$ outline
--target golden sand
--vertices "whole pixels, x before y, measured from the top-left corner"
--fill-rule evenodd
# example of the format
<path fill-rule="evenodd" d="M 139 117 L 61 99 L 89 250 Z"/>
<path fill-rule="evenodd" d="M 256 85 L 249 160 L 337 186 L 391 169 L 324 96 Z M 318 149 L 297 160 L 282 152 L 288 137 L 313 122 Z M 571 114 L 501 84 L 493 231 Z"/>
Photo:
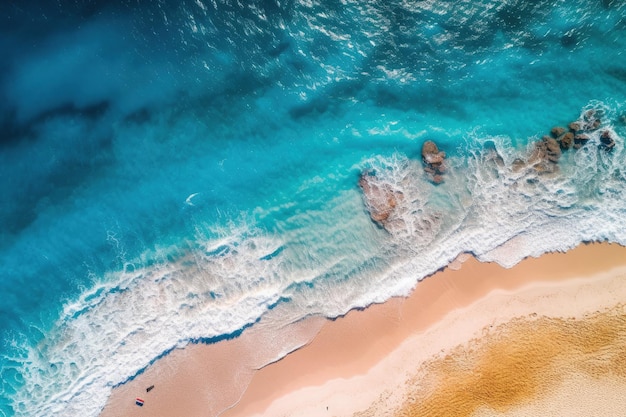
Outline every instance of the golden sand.
<path fill-rule="evenodd" d="M 626 248 L 607 244 L 582 245 L 568 252 L 527 259 L 510 270 L 469 257 L 458 270 L 447 269 L 419 283 L 409 298 L 395 298 L 331 321 L 319 317 L 296 323 L 298 330 L 265 328 L 264 320 L 238 338 L 206 346 L 190 346 L 166 356 L 129 383 L 115 389 L 101 417 L 161 417 L 177 415 L 192 417 L 219 417 L 442 416 L 505 417 L 556 416 L 626 416 L 626 312 L 621 306 L 626 300 Z M 269 365 L 263 366 L 279 347 L 299 341 L 309 341 L 306 346 Z M 142 408 L 134 406 L 134 398 L 152 384 L 157 385 Z"/>
<path fill-rule="evenodd" d="M 418 377 L 409 382 L 411 397 L 395 415 L 400 416 L 454 416 L 461 417 L 472 416 L 482 407 L 498 413 L 505 413 L 517 407 L 531 403 L 546 393 L 552 393 L 564 380 L 581 375 L 594 379 L 605 377 L 621 379 L 622 386 L 626 389 L 626 315 L 622 305 L 608 311 L 587 316 L 581 319 L 538 317 L 518 318 L 486 332 L 483 337 L 424 364 Z"/>

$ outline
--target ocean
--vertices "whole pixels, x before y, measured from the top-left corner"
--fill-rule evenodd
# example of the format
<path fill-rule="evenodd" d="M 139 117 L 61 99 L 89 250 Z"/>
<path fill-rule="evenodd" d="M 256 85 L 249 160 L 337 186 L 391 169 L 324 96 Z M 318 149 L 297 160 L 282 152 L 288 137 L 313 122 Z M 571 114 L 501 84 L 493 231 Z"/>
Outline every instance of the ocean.
<path fill-rule="evenodd" d="M 7 0 L 1 5 L 0 25 L 0 289 L 0 416 L 98 416 L 113 388 L 133 378 L 174 349 L 236 337 L 280 304 L 286 323 L 315 315 L 332 317 L 409 292 L 417 283 L 465 253 L 510 267 L 525 257 L 570 249 L 583 242 L 604 241 L 626 244 L 626 2 L 619 0 L 527 1 L 295 0 L 64 1 L 47 2 Z M 562 150 L 557 164 L 536 153 L 555 125 L 587 137 L 571 150 L 557 134 Z M 374 203 L 358 184 L 363 175 L 394 199 L 388 219 L 376 222 L 369 215 Z M 446 157 L 440 184 L 424 171 L 422 144 L 433 140 Z"/>

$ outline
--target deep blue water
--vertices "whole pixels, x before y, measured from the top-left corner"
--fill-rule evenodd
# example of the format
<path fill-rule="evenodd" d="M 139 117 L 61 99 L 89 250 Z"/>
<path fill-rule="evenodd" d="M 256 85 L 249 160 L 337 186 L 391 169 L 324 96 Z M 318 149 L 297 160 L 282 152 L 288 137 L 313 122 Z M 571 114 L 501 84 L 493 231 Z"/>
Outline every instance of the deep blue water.
<path fill-rule="evenodd" d="M 567 249 L 583 241 L 608 240 L 626 244 L 626 170 L 623 147 L 626 134 L 626 4 L 622 1 L 252 1 L 216 0 L 137 2 L 44 2 L 8 0 L 0 8 L 0 295 L 0 416 L 97 415 L 112 388 L 176 346 L 236 333 L 279 303 L 287 304 L 298 318 L 311 314 L 335 315 L 409 291 L 420 280 L 465 251 L 509 266 L 526 256 Z M 599 132 L 581 151 L 563 153 L 559 175 L 537 178 L 485 166 L 487 141 L 508 165 L 554 125 L 566 125 L 591 108 L 603 112 L 602 129 L 610 129 L 617 145 L 611 153 L 598 150 Z M 371 167 L 382 173 L 381 179 L 406 194 L 401 231 L 392 234 L 371 222 L 357 184 L 360 172 Z M 448 156 L 450 170 L 443 185 L 429 184 L 420 167 L 420 147 L 426 139 L 435 140 Z M 438 219 L 434 227 L 424 228 L 424 215 Z"/>

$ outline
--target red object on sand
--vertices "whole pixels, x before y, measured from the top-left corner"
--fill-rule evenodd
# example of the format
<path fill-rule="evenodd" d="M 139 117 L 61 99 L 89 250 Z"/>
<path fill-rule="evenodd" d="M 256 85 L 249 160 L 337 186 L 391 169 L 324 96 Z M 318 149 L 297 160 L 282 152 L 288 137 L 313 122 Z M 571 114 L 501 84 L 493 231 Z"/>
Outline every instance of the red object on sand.
<path fill-rule="evenodd" d="M 143 406 L 144 404 L 144 400 L 138 397 L 137 397 L 135 402 L 137 406 Z"/>

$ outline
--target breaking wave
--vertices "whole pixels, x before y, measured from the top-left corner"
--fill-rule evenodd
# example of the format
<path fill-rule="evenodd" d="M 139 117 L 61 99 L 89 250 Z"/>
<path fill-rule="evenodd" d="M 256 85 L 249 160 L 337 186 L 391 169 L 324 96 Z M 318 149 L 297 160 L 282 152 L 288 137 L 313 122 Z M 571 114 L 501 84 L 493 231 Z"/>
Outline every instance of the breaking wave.
<path fill-rule="evenodd" d="M 534 139 L 526 146 L 514 147 L 507 137 L 482 137 L 472 134 L 446 161 L 445 181 L 435 186 L 423 172 L 422 162 L 398 153 L 366 159 L 353 170 L 373 173 L 372 180 L 398 194 L 393 214 L 383 228 L 372 222 L 367 213 L 367 196 L 362 196 L 356 185 L 316 210 L 293 214 L 277 222 L 277 234 L 270 235 L 249 225 L 215 232 L 210 240 L 199 234 L 186 250 L 164 251 L 159 262 L 143 267 L 127 266 L 127 270 L 103 278 L 101 282 L 65 306 L 58 321 L 39 345 L 26 350 L 19 369 L 24 383 L 17 387 L 14 406 L 18 415 L 98 415 L 112 388 L 133 378 L 161 356 L 190 343 L 211 343 L 240 334 L 280 303 L 288 313 L 283 316 L 286 323 L 313 315 L 332 317 L 408 292 L 421 280 L 446 265 L 462 253 L 470 252 L 482 261 L 495 261 L 508 268 L 528 256 L 538 256 L 549 251 L 565 251 L 585 241 L 609 241 L 626 244 L 626 222 L 623 126 L 616 127 L 617 113 L 597 101 L 582 111 L 581 119 L 590 108 L 604 112 L 603 125 L 590 134 L 590 139 L 583 148 L 563 152 L 555 172 L 543 172 L 532 166 L 517 163 L 528 160 L 534 148 Z M 610 153 L 600 147 L 600 134 L 609 130 L 617 143 Z"/>

